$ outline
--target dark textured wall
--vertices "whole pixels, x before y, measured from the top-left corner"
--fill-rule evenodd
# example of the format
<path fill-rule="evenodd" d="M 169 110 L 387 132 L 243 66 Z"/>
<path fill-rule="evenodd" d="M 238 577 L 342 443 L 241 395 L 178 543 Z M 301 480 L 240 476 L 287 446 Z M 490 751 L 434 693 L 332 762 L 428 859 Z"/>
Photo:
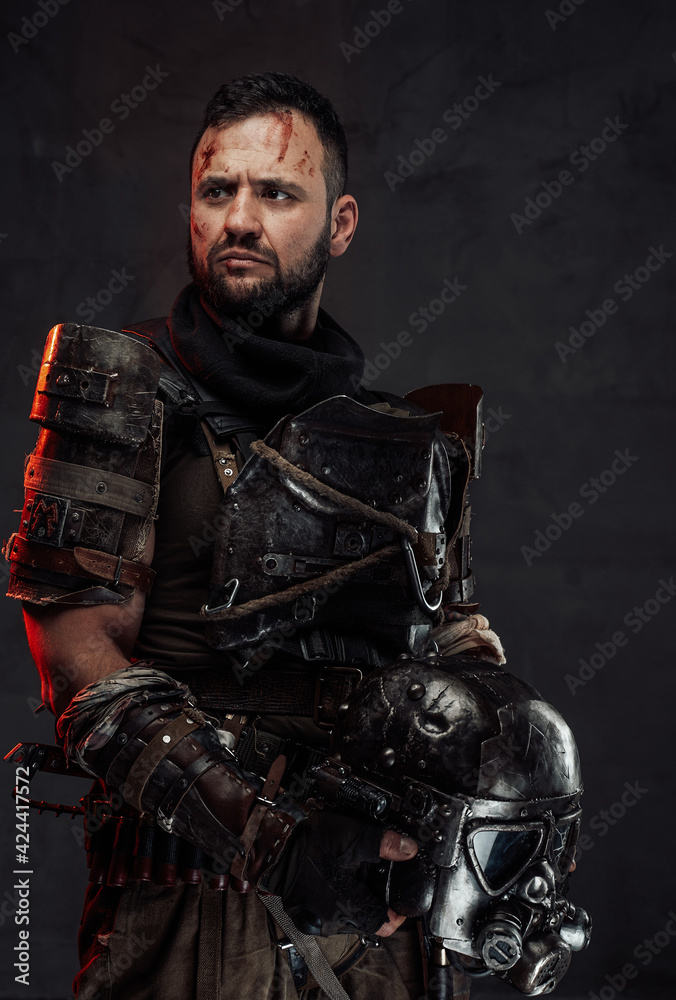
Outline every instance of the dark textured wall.
<path fill-rule="evenodd" d="M 440 380 L 482 384 L 488 420 L 484 478 L 473 488 L 475 565 L 484 609 L 507 646 L 510 668 L 536 685 L 572 724 L 581 750 L 586 785 L 584 843 L 571 896 L 595 916 L 594 947 L 576 958 L 559 993 L 612 1000 L 632 965 L 625 997 L 674 996 L 674 958 L 673 801 L 669 794 L 674 686 L 669 626 L 674 568 L 670 522 L 674 421 L 670 296 L 674 281 L 674 122 L 676 7 L 670 0 L 516 0 L 407 0 L 380 30 L 372 15 L 386 3 L 283 0 L 178 3 L 7 0 L 3 5 L 4 86 L 0 254 L 4 276 L 0 405 L 5 429 L 1 514 L 4 537 L 16 527 L 22 461 L 36 435 L 27 418 L 45 333 L 57 321 L 85 318 L 82 303 L 106 289 L 114 270 L 125 275 L 125 285 L 95 317 L 106 328 L 165 312 L 185 279 L 187 152 L 205 100 L 226 77 L 275 67 L 307 78 L 336 102 L 351 139 L 351 188 L 362 210 L 358 234 L 348 254 L 332 265 L 323 304 L 365 345 L 372 385 L 398 391 Z M 31 986 L 14 984 L 11 772 L 2 771 L 2 853 L 0 857 L 1 997 L 57 998 L 69 995 L 79 903 L 86 875 L 70 820 L 31 816 Z M 30 713 L 40 696 L 15 604 L 4 602 L 3 742 L 7 750 L 20 738 L 52 739 L 51 719 Z M 148 66 L 160 69 L 158 86 L 125 115 L 117 99 L 142 82 Z M 114 126 L 79 164 L 65 154 L 105 117 Z M 449 282 L 461 293 L 425 326 L 420 314 Z M 68 781 L 55 788 L 39 777 L 39 797 L 73 797 Z M 386 349 L 403 331 L 408 346 L 391 361 Z M 481 985 L 476 995 L 510 990 Z"/>

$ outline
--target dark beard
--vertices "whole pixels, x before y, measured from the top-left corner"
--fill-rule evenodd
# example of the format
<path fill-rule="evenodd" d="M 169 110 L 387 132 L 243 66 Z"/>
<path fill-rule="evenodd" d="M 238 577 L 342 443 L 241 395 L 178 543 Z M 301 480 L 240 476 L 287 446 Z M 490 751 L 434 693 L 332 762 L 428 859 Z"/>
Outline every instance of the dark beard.
<path fill-rule="evenodd" d="M 268 321 L 287 316 L 306 304 L 313 296 L 325 275 L 330 257 L 331 219 L 327 216 L 326 222 L 315 243 L 306 253 L 296 267 L 283 276 L 277 254 L 269 249 L 258 246 L 255 238 L 250 236 L 239 239 L 228 237 L 208 251 L 206 269 L 195 260 L 190 235 L 188 239 L 187 253 L 189 272 L 200 293 L 210 304 L 227 317 L 250 329 L 251 324 L 259 328 L 263 317 Z M 246 295 L 232 294 L 232 277 L 214 272 L 214 260 L 228 249 L 236 249 L 253 252 L 273 263 L 275 273 L 272 277 L 258 280 Z"/>

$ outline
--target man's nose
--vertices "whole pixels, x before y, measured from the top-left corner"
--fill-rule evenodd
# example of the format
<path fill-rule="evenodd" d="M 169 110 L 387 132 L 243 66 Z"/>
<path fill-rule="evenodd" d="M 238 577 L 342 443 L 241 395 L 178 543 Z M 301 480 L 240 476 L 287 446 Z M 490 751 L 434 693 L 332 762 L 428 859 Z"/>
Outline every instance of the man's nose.
<path fill-rule="evenodd" d="M 262 233 L 262 226 L 258 210 L 258 201 L 252 193 L 240 190 L 232 201 L 227 212 L 224 225 L 224 231 L 239 237 L 251 234 L 258 238 Z"/>
<path fill-rule="evenodd" d="M 515 889 L 515 895 L 526 903 L 542 905 L 548 897 L 555 893 L 555 878 L 553 870 L 548 861 L 544 859 L 540 859 L 528 868 L 519 880 Z"/>

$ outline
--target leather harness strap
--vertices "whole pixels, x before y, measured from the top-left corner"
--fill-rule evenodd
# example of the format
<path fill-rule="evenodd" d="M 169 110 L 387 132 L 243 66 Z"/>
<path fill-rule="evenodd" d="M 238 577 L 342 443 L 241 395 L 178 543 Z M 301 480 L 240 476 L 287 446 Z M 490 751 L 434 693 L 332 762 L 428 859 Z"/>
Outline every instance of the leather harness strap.
<path fill-rule="evenodd" d="M 245 871 L 249 852 L 256 838 L 261 823 L 278 790 L 287 765 L 287 759 L 285 755 L 279 755 L 271 766 L 256 805 L 250 815 L 239 839 L 246 853 L 236 857 L 231 866 L 231 876 L 245 882 Z"/>
<path fill-rule="evenodd" d="M 146 594 L 150 593 L 156 574 L 150 567 L 103 551 L 77 546 L 72 549 L 59 548 L 42 543 L 27 540 L 15 533 L 10 538 L 5 549 L 6 558 L 10 558 L 25 566 L 37 569 L 66 574 L 77 577 L 92 577 L 114 584 L 120 583 L 131 586 Z"/>
<path fill-rule="evenodd" d="M 206 420 L 201 420 L 200 424 L 213 459 L 216 475 L 219 483 L 225 492 L 235 479 L 238 471 L 235 456 L 227 439 L 217 440 Z"/>

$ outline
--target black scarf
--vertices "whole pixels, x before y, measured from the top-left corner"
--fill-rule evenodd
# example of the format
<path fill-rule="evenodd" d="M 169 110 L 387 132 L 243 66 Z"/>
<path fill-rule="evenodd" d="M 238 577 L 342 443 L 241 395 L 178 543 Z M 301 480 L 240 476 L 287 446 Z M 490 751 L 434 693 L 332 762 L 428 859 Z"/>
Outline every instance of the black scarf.
<path fill-rule="evenodd" d="M 320 309 L 316 329 L 310 339 L 292 342 L 266 338 L 245 330 L 234 321 L 222 315 L 200 295 L 195 285 L 191 282 L 179 294 L 167 319 L 173 348 L 190 373 L 214 393 L 244 413 L 255 413 L 259 420 L 271 423 L 288 413 L 296 414 L 331 396 L 342 394 L 353 396 L 362 376 L 365 355 L 358 344 L 324 311 Z"/>

